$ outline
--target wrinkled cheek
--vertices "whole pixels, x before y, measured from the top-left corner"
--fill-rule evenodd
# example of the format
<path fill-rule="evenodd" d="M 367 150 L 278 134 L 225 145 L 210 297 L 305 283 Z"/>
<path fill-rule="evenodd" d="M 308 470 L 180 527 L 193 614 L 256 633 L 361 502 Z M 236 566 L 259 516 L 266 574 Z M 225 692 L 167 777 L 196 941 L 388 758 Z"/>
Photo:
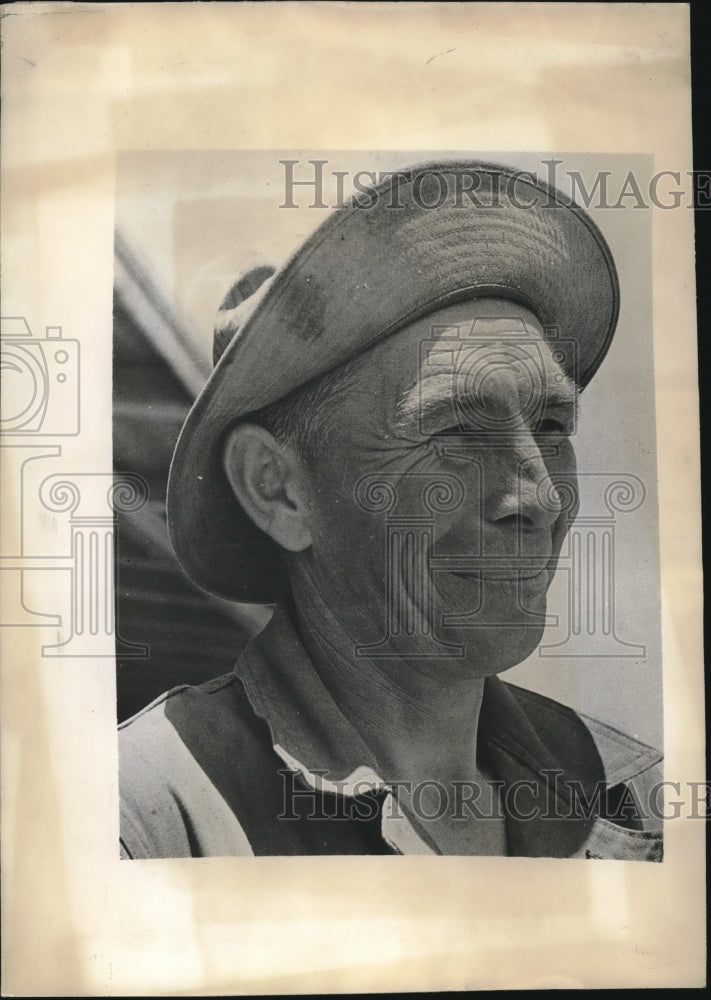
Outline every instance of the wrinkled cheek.
<path fill-rule="evenodd" d="M 397 461 L 385 462 L 379 469 L 347 470 L 337 482 L 332 473 L 313 497 L 312 512 L 313 559 L 316 566 L 329 566 L 329 577 L 334 579 L 340 567 L 350 575 L 352 589 L 383 591 L 389 579 L 392 588 L 395 578 L 412 576 L 407 567 L 420 566 L 432 555 L 471 555 L 476 548 L 473 532 L 480 508 L 480 480 L 468 465 L 462 470 L 461 463 L 449 462 L 449 468 L 443 468 L 442 457 L 424 447 L 397 456 Z M 347 581 L 336 581 L 340 588 Z"/>
<path fill-rule="evenodd" d="M 342 495 L 320 503 L 313 512 L 311 560 L 318 577 L 340 593 L 351 592 L 354 596 L 365 593 L 374 588 L 382 589 L 386 571 L 387 537 L 387 512 L 377 509 L 378 504 L 373 501 L 374 510 L 346 495 Z"/>

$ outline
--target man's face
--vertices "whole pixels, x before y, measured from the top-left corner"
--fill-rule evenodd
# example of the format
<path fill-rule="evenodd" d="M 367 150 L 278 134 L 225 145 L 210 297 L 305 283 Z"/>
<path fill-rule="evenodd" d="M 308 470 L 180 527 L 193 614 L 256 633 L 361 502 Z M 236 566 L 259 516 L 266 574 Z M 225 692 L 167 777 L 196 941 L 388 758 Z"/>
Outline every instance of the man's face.
<path fill-rule="evenodd" d="M 401 661 L 441 659 L 482 676 L 515 666 L 537 646 L 543 630 L 546 596 L 573 512 L 563 502 L 574 486 L 575 458 L 569 437 L 574 429 L 577 391 L 557 363 L 536 319 L 527 310 L 504 300 L 485 299 L 453 306 L 420 320 L 375 346 L 358 360 L 350 386 L 334 408 L 327 446 L 308 462 L 313 542 L 295 566 L 294 585 L 298 598 L 328 608 L 353 641 L 355 655 L 374 655 L 396 668 Z M 557 493 L 555 483 L 567 484 Z"/>

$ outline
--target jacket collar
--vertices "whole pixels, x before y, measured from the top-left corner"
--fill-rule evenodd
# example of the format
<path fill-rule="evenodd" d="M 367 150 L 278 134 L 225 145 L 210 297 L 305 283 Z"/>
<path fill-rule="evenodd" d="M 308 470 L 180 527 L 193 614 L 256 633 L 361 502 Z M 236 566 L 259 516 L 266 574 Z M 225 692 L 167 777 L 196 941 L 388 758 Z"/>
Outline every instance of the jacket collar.
<path fill-rule="evenodd" d="M 343 791 L 369 773 L 380 788 L 384 783 L 378 778 L 375 758 L 357 732 L 340 710 L 312 663 L 297 633 L 290 615 L 285 608 L 278 606 L 267 626 L 246 648 L 234 670 L 242 680 L 253 708 L 268 723 L 275 751 L 290 765 L 296 765 L 313 786 L 326 791 Z"/>
<path fill-rule="evenodd" d="M 594 802 L 596 789 L 605 781 L 605 769 L 595 741 L 580 717 L 572 710 L 492 677 L 486 680 L 479 727 L 479 753 L 499 783 L 510 807 L 505 816 L 509 854 L 521 856 L 569 857 L 579 852 L 589 837 L 596 820 L 595 814 L 584 815 L 574 808 L 573 793 Z M 268 724 L 275 752 L 313 788 L 352 796 L 355 788 L 388 789 L 371 751 L 338 707 L 307 654 L 287 609 L 279 606 L 267 626 L 245 650 L 234 669 L 243 682 L 254 710 Z M 507 794 L 516 786 L 515 796 Z"/>

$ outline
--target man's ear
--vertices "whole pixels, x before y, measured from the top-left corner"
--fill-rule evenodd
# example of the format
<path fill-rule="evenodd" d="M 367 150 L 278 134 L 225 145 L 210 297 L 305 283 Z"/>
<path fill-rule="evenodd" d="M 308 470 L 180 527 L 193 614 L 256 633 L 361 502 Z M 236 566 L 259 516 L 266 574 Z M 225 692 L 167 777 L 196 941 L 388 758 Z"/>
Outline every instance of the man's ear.
<path fill-rule="evenodd" d="M 292 450 L 280 444 L 269 431 L 257 425 L 245 423 L 236 426 L 227 435 L 223 455 L 224 470 L 236 498 L 253 522 L 283 548 L 293 552 L 305 550 L 312 542 L 305 476 L 302 464 Z"/>

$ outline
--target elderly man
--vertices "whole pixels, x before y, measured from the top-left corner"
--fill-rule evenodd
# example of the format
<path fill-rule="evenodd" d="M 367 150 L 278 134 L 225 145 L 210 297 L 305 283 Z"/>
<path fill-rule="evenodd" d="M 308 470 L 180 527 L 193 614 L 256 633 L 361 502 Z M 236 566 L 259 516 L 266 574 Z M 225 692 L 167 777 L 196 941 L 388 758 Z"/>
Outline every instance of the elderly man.
<path fill-rule="evenodd" d="M 661 834 L 648 808 L 660 754 L 607 725 L 498 678 L 536 649 L 544 629 L 547 592 L 577 504 L 573 433 L 579 395 L 602 363 L 618 318 L 618 283 L 610 252 L 592 220 L 553 190 L 507 168 L 473 162 L 441 162 L 404 170 L 335 211 L 280 271 L 258 267 L 236 283 L 221 306 L 215 334 L 215 370 L 184 424 L 171 469 L 167 511 L 173 545 L 184 570 L 207 591 L 233 600 L 276 604 L 273 617 L 228 675 L 198 687 L 173 689 L 121 727 L 121 855 L 132 858 L 223 855 L 394 854 L 513 855 L 661 860 Z"/>

